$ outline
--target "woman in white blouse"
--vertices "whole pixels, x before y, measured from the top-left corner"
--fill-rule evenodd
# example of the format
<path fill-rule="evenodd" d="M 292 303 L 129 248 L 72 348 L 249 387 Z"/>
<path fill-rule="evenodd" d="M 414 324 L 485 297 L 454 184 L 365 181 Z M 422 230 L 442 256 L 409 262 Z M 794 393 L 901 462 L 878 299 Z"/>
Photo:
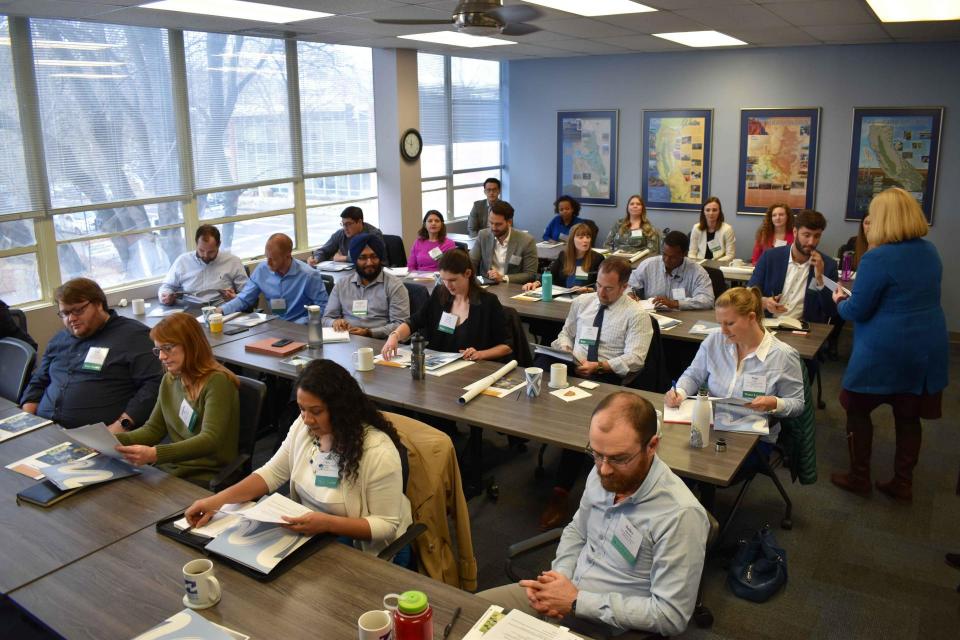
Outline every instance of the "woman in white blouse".
<path fill-rule="evenodd" d="M 397 431 L 362 391 L 354 378 L 343 367 L 329 360 L 314 360 L 308 364 L 297 380 L 296 396 L 301 415 L 292 425 L 281 447 L 267 463 L 239 483 L 212 496 L 196 501 L 184 513 L 191 526 L 202 526 L 225 504 L 247 502 L 274 491 L 289 481 L 291 498 L 312 509 L 311 513 L 295 518 L 285 517 L 289 531 L 305 534 L 333 534 L 365 551 L 377 553 L 401 535 L 412 522 L 410 504 L 402 489 L 402 469 Z"/>
<path fill-rule="evenodd" d="M 690 245 L 688 256 L 693 259 L 711 259 L 727 263 L 736 257 L 736 240 L 734 231 L 731 225 L 725 222 L 720 200 L 716 197 L 709 197 L 702 207 L 699 221 L 692 228 L 690 236 Z"/>

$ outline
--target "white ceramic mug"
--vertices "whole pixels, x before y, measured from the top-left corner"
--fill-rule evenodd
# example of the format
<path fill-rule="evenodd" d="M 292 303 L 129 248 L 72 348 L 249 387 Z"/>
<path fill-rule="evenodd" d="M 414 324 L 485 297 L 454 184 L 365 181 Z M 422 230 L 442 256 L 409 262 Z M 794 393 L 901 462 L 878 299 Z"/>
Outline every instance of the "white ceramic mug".
<path fill-rule="evenodd" d="M 131 304 L 134 315 L 145 315 L 145 302 L 143 298 L 139 298 L 137 299 L 133 299 Z"/>
<path fill-rule="evenodd" d="M 353 353 L 353 360 L 354 366 L 357 371 L 372 371 L 374 368 L 374 352 L 372 348 L 368 347 L 362 347 Z"/>
<path fill-rule="evenodd" d="M 550 378 L 549 387 L 556 389 L 565 388 L 568 386 L 567 375 L 567 365 L 563 363 L 555 363 L 551 365 L 550 372 Z"/>
<path fill-rule="evenodd" d="M 214 575 L 212 560 L 206 559 L 195 559 L 185 564 L 182 569 L 185 589 L 186 593 L 183 598 L 183 604 L 192 609 L 204 609 L 214 606 L 220 601 L 221 595 L 220 583 Z"/>
<path fill-rule="evenodd" d="M 358 634 L 359 640 L 390 640 L 392 637 L 392 616 L 389 611 L 379 610 L 373 610 L 362 614 L 358 619 Z"/>

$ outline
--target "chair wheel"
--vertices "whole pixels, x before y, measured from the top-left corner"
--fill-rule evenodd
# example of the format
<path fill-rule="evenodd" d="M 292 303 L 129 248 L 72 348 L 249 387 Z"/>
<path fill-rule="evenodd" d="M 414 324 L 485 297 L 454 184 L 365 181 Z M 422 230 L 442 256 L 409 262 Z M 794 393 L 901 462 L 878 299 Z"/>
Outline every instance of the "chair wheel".
<path fill-rule="evenodd" d="M 712 627 L 714 620 L 713 614 L 708 607 L 700 605 L 702 606 L 696 608 L 693 615 L 694 622 L 698 628 L 706 629 Z"/>
<path fill-rule="evenodd" d="M 785 530 L 791 530 L 792 528 L 792 520 L 787 518 L 784 518 L 781 522 L 781 528 Z"/>
<path fill-rule="evenodd" d="M 492 484 L 487 487 L 486 493 L 489 499 L 494 501 L 498 500 L 499 494 L 499 486 L 496 484 Z"/>

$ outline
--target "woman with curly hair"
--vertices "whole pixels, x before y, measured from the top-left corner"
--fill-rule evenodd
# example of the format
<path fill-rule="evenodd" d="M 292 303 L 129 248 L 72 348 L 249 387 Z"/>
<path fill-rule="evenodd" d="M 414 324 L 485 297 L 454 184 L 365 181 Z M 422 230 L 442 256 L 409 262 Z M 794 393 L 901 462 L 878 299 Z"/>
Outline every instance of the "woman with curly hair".
<path fill-rule="evenodd" d="M 757 231 L 751 262 L 756 265 L 764 251 L 771 248 L 788 245 L 793 242 L 794 215 L 790 207 L 781 203 L 776 203 L 769 206 L 765 214 L 764 219 Z"/>
<path fill-rule="evenodd" d="M 184 512 L 191 526 L 202 526 L 225 504 L 254 500 L 290 482 L 290 498 L 312 509 L 311 513 L 295 518 L 285 517 L 287 530 L 307 535 L 332 534 L 367 552 L 377 553 L 401 535 L 412 522 L 410 504 L 403 492 L 401 459 L 397 431 L 362 391 L 354 378 L 341 365 L 322 359 L 310 361 L 296 381 L 296 396 L 301 415 L 293 424 L 281 447 L 266 464 L 235 485 L 214 495 L 195 502 Z"/>

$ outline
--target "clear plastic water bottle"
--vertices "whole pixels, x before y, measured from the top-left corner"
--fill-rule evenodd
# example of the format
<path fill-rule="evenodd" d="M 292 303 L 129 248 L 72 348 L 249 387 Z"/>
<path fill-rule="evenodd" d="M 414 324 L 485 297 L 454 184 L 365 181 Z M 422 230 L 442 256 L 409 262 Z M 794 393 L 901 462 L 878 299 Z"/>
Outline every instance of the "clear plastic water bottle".
<path fill-rule="evenodd" d="M 553 297 L 552 286 L 552 272 L 546 270 L 542 275 L 542 301 L 552 301 Z"/>
<path fill-rule="evenodd" d="M 706 389 L 701 389 L 698 393 L 692 415 L 690 438 L 690 446 L 693 448 L 703 448 L 708 446 L 709 442 L 710 421 L 711 415 L 711 403 Z"/>
<path fill-rule="evenodd" d="M 423 380 L 425 377 L 425 360 L 426 340 L 417 331 L 411 338 L 411 348 L 412 354 L 410 367 L 413 380 Z"/>
<path fill-rule="evenodd" d="M 322 335 L 322 327 L 321 308 L 317 305 L 305 305 L 308 315 L 307 325 L 308 341 L 308 348 L 312 350 L 315 349 L 322 349 L 323 344 Z"/>

